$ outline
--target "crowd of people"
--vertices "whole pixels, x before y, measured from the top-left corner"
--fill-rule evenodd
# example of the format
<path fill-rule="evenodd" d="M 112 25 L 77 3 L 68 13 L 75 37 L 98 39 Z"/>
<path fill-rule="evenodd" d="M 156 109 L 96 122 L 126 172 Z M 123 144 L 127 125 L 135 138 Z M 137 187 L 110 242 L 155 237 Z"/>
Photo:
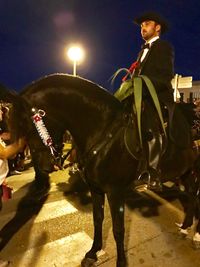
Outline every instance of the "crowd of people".
<path fill-rule="evenodd" d="M 14 143 L 10 143 L 10 134 L 8 128 L 9 105 L 8 103 L 1 103 L 0 106 L 0 211 L 2 208 L 2 200 L 5 200 L 11 197 L 11 191 L 12 189 L 8 186 L 6 181 L 6 177 L 13 174 L 20 174 L 24 167 L 24 165 L 23 167 L 25 155 L 24 154 L 26 145 L 25 140 L 21 139 Z M 9 265 L 9 261 L 7 261 L 0 259 L 0 267 L 5 267 Z"/>

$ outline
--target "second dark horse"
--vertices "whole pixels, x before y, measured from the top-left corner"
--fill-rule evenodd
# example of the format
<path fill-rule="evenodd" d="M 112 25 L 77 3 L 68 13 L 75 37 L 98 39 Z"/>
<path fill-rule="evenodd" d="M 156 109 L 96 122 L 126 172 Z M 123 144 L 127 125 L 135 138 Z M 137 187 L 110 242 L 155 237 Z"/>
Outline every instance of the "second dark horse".
<path fill-rule="evenodd" d="M 94 235 L 94 239 L 92 247 L 86 254 L 82 262 L 83 267 L 91 266 L 97 259 L 96 252 L 102 249 L 102 226 L 104 215 L 104 202 L 106 194 L 110 207 L 113 225 L 113 232 L 117 247 L 117 267 L 123 267 L 127 266 L 126 256 L 124 250 L 124 212 L 125 192 L 135 178 L 139 161 L 128 152 L 124 140 L 124 134 L 127 128 L 127 114 L 123 111 L 123 106 L 115 97 L 99 86 L 87 80 L 77 77 L 61 74 L 55 74 L 43 78 L 27 86 L 13 102 L 13 111 L 11 116 L 13 132 L 16 138 L 23 136 L 27 137 L 31 150 L 36 176 L 36 184 L 38 189 L 44 189 L 48 190 L 49 186 L 48 174 L 51 170 L 50 158 L 48 148 L 44 146 L 39 136 L 31 119 L 32 115 L 32 108 L 44 110 L 46 114 L 44 118 L 45 124 L 54 142 L 58 144 L 62 142 L 62 136 L 65 130 L 69 130 L 72 135 L 76 145 L 85 179 L 90 188 L 93 206 Z M 162 177 L 167 180 L 181 177 L 188 193 L 188 197 L 189 203 L 182 229 L 186 229 L 192 222 L 193 216 L 197 215 L 199 220 L 199 213 L 197 214 L 196 198 L 198 198 L 196 181 L 198 175 L 194 176 L 194 169 L 196 162 L 196 156 L 192 149 L 180 150 L 173 145 L 173 152 L 167 156 L 163 156 L 162 165 Z M 134 128 L 134 138 L 137 138 L 137 128 Z M 197 234 L 200 234 L 200 225 L 197 226 Z M 137 145 L 139 140 L 135 140 Z"/>

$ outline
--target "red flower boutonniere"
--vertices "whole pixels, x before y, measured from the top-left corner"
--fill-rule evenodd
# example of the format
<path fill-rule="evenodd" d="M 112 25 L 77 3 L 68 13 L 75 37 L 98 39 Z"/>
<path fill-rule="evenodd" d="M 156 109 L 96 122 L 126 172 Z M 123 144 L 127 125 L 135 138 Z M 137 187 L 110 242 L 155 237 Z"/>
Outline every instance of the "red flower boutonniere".
<path fill-rule="evenodd" d="M 136 60 L 135 63 L 134 61 L 128 70 L 128 72 L 122 79 L 123 82 L 127 79 L 128 75 L 133 73 L 133 72 L 137 67 L 139 64 L 138 60 L 137 62 Z"/>

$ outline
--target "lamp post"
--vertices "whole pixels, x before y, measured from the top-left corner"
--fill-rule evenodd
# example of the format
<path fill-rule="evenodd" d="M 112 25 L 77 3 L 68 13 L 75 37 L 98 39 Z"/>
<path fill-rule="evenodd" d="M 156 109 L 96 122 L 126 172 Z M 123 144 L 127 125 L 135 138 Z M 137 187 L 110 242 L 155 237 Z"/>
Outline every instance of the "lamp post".
<path fill-rule="evenodd" d="M 73 60 L 73 75 L 76 76 L 77 74 L 77 63 L 83 60 L 84 56 L 84 53 L 82 48 L 78 46 L 72 46 L 68 49 L 67 54 L 67 55 L 72 62 Z"/>

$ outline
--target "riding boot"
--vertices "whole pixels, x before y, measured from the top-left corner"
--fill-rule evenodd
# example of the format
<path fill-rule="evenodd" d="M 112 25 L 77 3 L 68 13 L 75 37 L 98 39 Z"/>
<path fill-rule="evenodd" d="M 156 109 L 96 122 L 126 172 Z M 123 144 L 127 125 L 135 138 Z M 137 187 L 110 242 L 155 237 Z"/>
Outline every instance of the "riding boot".
<path fill-rule="evenodd" d="M 144 191 L 142 190 L 149 189 L 155 191 L 162 191 L 162 185 L 160 179 L 160 175 L 159 164 L 161 156 L 162 146 L 162 137 L 160 133 L 153 133 L 150 129 L 147 135 L 152 137 L 147 139 L 148 140 L 145 145 L 146 164 L 146 168 L 142 170 L 140 170 L 140 174 L 137 181 L 135 183 L 135 189 L 139 191 Z"/>
<path fill-rule="evenodd" d="M 143 146 L 143 154 L 142 159 L 139 164 L 138 169 L 139 176 L 135 182 L 136 187 L 134 188 L 137 190 L 142 190 L 149 189 L 158 191 L 162 191 L 162 186 L 160 180 L 160 173 L 159 169 L 160 161 L 162 155 L 163 145 L 163 140 L 161 131 L 160 122 L 156 111 L 152 103 L 144 99 L 144 107 L 141 118 L 142 132 Z M 146 168 L 142 170 L 141 166 Z M 146 163 L 140 164 L 145 161 Z"/>
<path fill-rule="evenodd" d="M 154 133 L 151 141 L 148 141 L 148 165 L 149 166 L 148 171 L 148 185 L 147 183 L 148 189 L 150 189 L 156 191 L 161 191 L 162 189 L 162 185 L 160 179 L 160 172 L 159 165 L 161 156 L 162 146 L 162 137 L 160 133 Z"/>

